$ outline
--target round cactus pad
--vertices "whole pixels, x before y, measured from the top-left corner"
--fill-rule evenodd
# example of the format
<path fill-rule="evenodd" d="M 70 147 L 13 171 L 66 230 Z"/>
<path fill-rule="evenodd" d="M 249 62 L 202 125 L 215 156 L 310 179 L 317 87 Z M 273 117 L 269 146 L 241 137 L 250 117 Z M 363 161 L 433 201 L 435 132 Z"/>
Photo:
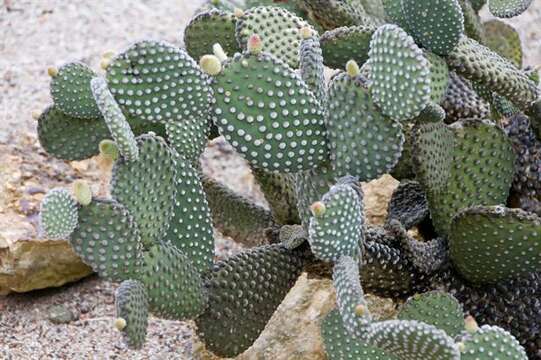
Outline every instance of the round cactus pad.
<path fill-rule="evenodd" d="M 132 349 L 139 349 L 143 346 L 146 339 L 148 320 L 148 301 L 146 291 L 143 285 L 139 281 L 133 280 L 127 280 L 122 282 L 115 292 L 115 309 L 117 321 L 121 318 L 125 322 L 120 330 L 122 332 L 125 343 Z"/>
<path fill-rule="evenodd" d="M 368 54 L 370 46 L 370 41 L 376 28 L 372 26 L 366 26 L 361 25 L 357 26 L 341 27 L 326 32 L 322 35 L 320 41 L 325 65 L 334 68 L 344 68 L 347 62 L 352 59 L 361 65 L 368 60 Z"/>

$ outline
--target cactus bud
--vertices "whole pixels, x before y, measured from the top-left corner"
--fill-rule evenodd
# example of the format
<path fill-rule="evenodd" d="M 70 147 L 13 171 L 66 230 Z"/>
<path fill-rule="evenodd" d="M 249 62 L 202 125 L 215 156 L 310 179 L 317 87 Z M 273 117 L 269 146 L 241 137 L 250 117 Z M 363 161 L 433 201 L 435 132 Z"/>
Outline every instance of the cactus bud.
<path fill-rule="evenodd" d="M 201 57 L 200 62 L 200 66 L 203 71 L 208 74 L 212 76 L 216 75 L 220 73 L 222 68 L 220 60 L 217 56 L 213 55 L 205 55 Z"/>
<path fill-rule="evenodd" d="M 259 54 L 262 50 L 263 45 L 260 36 L 257 34 L 253 34 L 249 37 L 247 45 L 248 51 L 252 54 L 256 55 Z"/>
<path fill-rule="evenodd" d="M 457 343 L 457 347 L 459 351 L 459 352 L 463 353 L 465 350 L 465 344 L 463 342 L 459 342 Z"/>
<path fill-rule="evenodd" d="M 475 319 L 470 315 L 465 318 L 465 327 L 466 331 L 470 333 L 474 333 L 479 330 L 479 327 Z"/>
<path fill-rule="evenodd" d="M 54 67 L 49 67 L 47 70 L 47 72 L 50 77 L 53 77 L 57 76 L 59 71 L 58 68 Z"/>
<path fill-rule="evenodd" d="M 101 156 L 105 158 L 110 159 L 115 162 L 118 157 L 119 157 L 119 151 L 117 146 L 115 142 L 111 140 L 107 139 L 100 141 L 99 147 L 99 151 Z"/>
<path fill-rule="evenodd" d="M 360 304 L 355 307 L 355 314 L 358 316 L 363 316 L 366 312 L 366 306 L 362 304 Z"/>
<path fill-rule="evenodd" d="M 73 184 L 73 192 L 74 196 L 78 203 L 82 204 L 81 205 L 85 206 L 90 204 L 92 200 L 92 192 L 90 187 L 88 183 L 84 180 L 76 180 Z"/>
<path fill-rule="evenodd" d="M 324 203 L 320 201 L 313 203 L 310 208 L 311 211 L 314 216 L 317 217 L 321 216 L 325 213 L 326 209 L 326 207 Z"/>
<path fill-rule="evenodd" d="M 350 77 L 355 77 L 360 75 L 360 70 L 358 64 L 353 60 L 349 60 L 346 64 L 346 70 L 347 72 Z"/>
<path fill-rule="evenodd" d="M 41 112 L 37 110 L 33 110 L 31 114 L 32 118 L 36 120 L 38 120 L 41 114 Z"/>
<path fill-rule="evenodd" d="M 222 47 L 219 43 L 215 43 L 213 46 L 213 52 L 216 57 L 222 62 L 226 61 L 227 59 L 227 55 L 224 51 Z"/>
<path fill-rule="evenodd" d="M 116 318 L 114 321 L 114 326 L 118 331 L 122 331 L 126 326 L 127 324 L 125 319 L 121 318 Z"/>
<path fill-rule="evenodd" d="M 244 11 L 243 10 L 239 8 L 235 8 L 233 12 L 235 17 L 240 18 L 238 17 L 242 17 L 244 15 Z"/>
<path fill-rule="evenodd" d="M 299 30 L 300 34 L 301 35 L 303 39 L 307 39 L 311 37 L 312 37 L 313 33 L 309 26 L 304 26 Z"/>

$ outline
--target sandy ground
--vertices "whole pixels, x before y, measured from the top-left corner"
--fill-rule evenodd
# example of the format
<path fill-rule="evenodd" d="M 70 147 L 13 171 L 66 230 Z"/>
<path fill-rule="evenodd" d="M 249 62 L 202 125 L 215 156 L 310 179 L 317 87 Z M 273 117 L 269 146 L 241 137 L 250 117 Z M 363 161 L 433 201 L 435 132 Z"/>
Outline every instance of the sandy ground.
<path fill-rule="evenodd" d="M 181 44 L 181 30 L 201 1 L 195 0 L 4 0 L 0 5 L 0 187 L 0 193 L 15 192 L 18 202 L 13 203 L 0 196 L 0 227 L 5 228 L 11 221 L 11 216 L 27 216 L 30 222 L 35 218 L 36 206 L 43 194 L 35 191 L 34 187 L 48 188 L 67 179 L 95 176 L 95 165 L 88 162 L 69 165 L 61 162 L 51 162 L 46 182 L 36 181 L 37 173 L 45 171 L 38 165 L 46 158 L 36 141 L 35 132 L 36 123 L 30 115 L 33 110 L 42 110 L 50 101 L 46 68 L 72 60 L 80 60 L 96 66 L 102 53 L 107 50 L 119 51 L 135 40 L 150 37 Z M 0 359 L 191 359 L 193 330 L 191 324 L 157 319 L 151 319 L 147 346 L 140 352 L 128 352 L 111 326 L 114 284 L 91 278 L 73 285 L 0 299 Z M 252 185 L 251 176 L 237 157 L 225 146 L 217 144 L 208 150 L 203 162 L 207 169 L 236 189 L 261 202 L 261 195 Z M 529 45 L 525 52 L 525 65 L 541 65 L 541 0 L 534 0 L 534 6 L 526 13 L 510 21 Z M 54 325 L 49 319 L 51 305 L 62 305 L 71 312 L 73 320 L 67 324 Z M 219 241 L 218 246 L 221 255 L 235 251 L 227 241 Z M 32 236 L 32 229 L 22 229 L 26 236 Z M 22 189 L 34 189 L 30 195 L 21 193 Z M 28 202 L 20 200 L 28 195 Z"/>

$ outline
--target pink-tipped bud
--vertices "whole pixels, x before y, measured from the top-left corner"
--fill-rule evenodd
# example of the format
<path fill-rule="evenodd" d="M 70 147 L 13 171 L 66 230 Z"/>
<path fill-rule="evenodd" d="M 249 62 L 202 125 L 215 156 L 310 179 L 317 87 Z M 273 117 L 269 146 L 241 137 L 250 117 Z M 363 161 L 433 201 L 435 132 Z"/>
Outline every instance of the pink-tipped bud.
<path fill-rule="evenodd" d="M 356 61 L 352 60 L 347 61 L 346 65 L 346 69 L 347 73 L 350 77 L 355 77 L 360 75 L 360 69 Z"/>
<path fill-rule="evenodd" d="M 465 327 L 466 331 L 470 333 L 474 333 L 478 331 L 479 329 L 479 327 L 475 319 L 470 315 L 465 318 Z"/>
<path fill-rule="evenodd" d="M 313 31 L 310 27 L 306 26 L 304 26 L 299 30 L 300 34 L 303 39 L 307 39 L 313 36 Z"/>
<path fill-rule="evenodd" d="M 326 209 L 326 207 L 324 203 L 320 201 L 313 203 L 310 207 L 311 213 L 312 211 L 313 216 L 317 217 L 321 216 L 325 213 Z"/>
<path fill-rule="evenodd" d="M 214 76 L 220 73 L 222 68 L 220 59 L 217 56 L 213 55 L 205 55 L 201 57 L 200 62 L 200 66 L 203 71 L 208 74 L 212 76 Z"/>
<path fill-rule="evenodd" d="M 259 35 L 257 34 L 252 34 L 249 38 L 247 44 L 247 48 L 250 53 L 255 55 L 259 54 L 262 50 L 263 46 L 262 41 Z"/>

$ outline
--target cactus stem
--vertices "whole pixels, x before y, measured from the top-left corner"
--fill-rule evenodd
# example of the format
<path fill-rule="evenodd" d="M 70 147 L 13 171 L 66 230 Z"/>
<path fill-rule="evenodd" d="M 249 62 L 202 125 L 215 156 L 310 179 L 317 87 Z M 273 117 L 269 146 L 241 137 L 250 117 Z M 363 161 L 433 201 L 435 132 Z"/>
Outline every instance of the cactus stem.
<path fill-rule="evenodd" d="M 215 43 L 213 46 L 213 52 L 216 57 L 222 62 L 226 61 L 228 57 L 227 55 L 220 44 L 219 43 Z"/>
<path fill-rule="evenodd" d="M 50 77 L 53 77 L 57 76 L 59 71 L 58 68 L 54 67 L 49 67 L 47 70 L 47 72 Z"/>
<path fill-rule="evenodd" d="M 349 60 L 346 64 L 346 70 L 349 76 L 351 77 L 355 77 L 360 75 L 360 70 L 358 64 L 353 60 Z"/>
<path fill-rule="evenodd" d="M 310 209 L 313 215 L 316 217 L 322 216 L 325 212 L 326 211 L 326 207 L 324 203 L 320 201 L 313 203 L 310 207 Z"/>
<path fill-rule="evenodd" d="M 127 324 L 125 319 L 123 318 L 116 318 L 114 321 L 114 326 L 118 331 L 122 331 L 126 326 Z"/>
<path fill-rule="evenodd" d="M 205 55 L 201 57 L 200 62 L 200 66 L 203 71 L 208 74 L 212 76 L 214 76 L 220 73 L 222 69 L 221 63 L 219 58 L 217 56 L 213 55 Z"/>
<path fill-rule="evenodd" d="M 74 196 L 78 203 L 79 203 L 84 206 L 86 206 L 90 204 L 92 200 L 92 192 L 90 187 L 88 183 L 84 180 L 76 180 L 73 184 L 73 192 Z"/>

